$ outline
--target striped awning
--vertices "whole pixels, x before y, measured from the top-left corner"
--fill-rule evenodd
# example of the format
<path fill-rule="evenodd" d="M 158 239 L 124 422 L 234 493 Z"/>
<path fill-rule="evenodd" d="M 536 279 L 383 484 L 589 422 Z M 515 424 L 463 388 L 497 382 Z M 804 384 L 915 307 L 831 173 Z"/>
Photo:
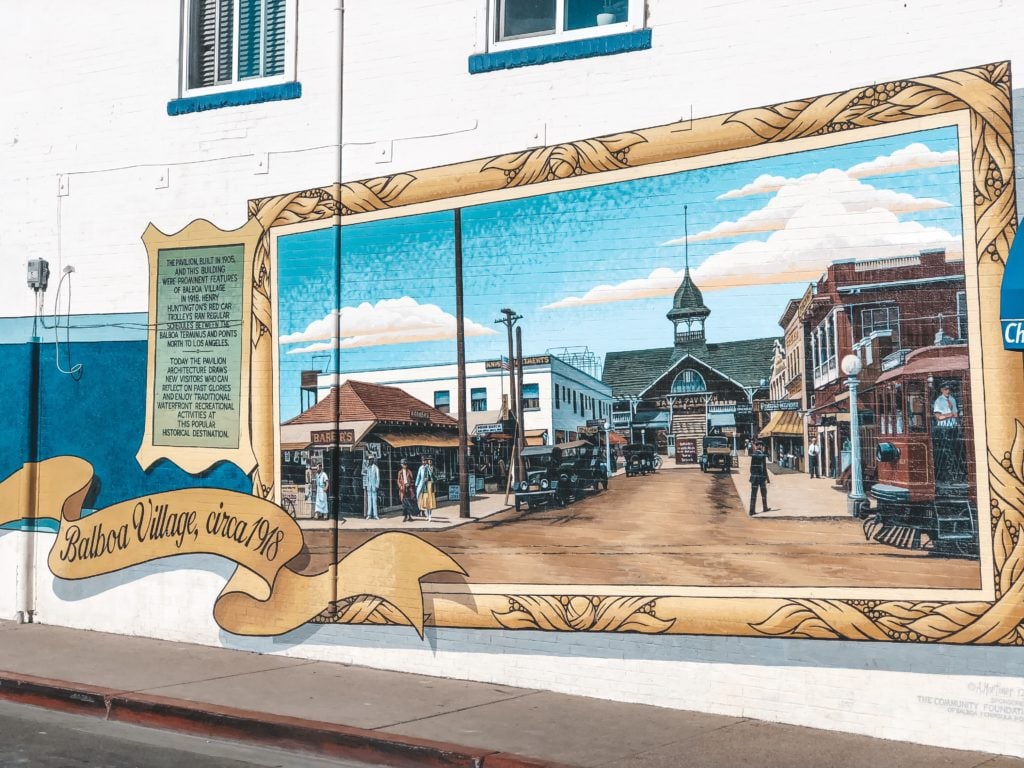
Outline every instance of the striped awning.
<path fill-rule="evenodd" d="M 771 416 L 767 425 L 759 432 L 758 437 L 762 438 L 774 436 L 800 436 L 804 433 L 803 418 L 801 412 L 789 411 L 774 411 Z"/>
<path fill-rule="evenodd" d="M 459 442 L 457 435 L 441 433 L 437 434 L 423 433 L 375 433 L 378 438 L 394 448 L 418 447 L 427 448 L 458 448 Z"/>

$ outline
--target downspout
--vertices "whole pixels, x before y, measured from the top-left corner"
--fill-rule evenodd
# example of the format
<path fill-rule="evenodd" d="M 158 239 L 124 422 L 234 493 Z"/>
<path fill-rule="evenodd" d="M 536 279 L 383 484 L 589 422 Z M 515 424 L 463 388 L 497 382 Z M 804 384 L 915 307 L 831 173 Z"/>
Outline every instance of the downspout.
<path fill-rule="evenodd" d="M 342 279 L 341 189 L 343 178 L 343 104 L 344 82 L 344 0 L 338 0 L 338 73 L 339 77 L 338 86 L 337 168 L 338 206 L 336 235 L 334 244 L 335 302 L 336 307 L 334 335 L 339 345 L 336 355 L 331 357 L 334 362 L 334 378 L 337 388 L 334 418 L 336 435 L 334 450 L 336 459 L 333 463 L 330 481 L 333 494 L 338 500 L 332 521 L 330 572 L 331 598 L 329 613 L 333 615 L 337 613 L 339 588 L 338 582 L 339 540 L 339 530 L 342 520 L 340 479 L 341 475 L 340 425 L 341 419 L 340 375 L 341 303 Z"/>
<path fill-rule="evenodd" d="M 37 516 L 38 496 L 39 401 L 40 373 L 40 337 L 32 335 L 29 348 L 30 355 L 27 412 L 28 418 L 26 448 L 26 461 L 23 468 L 23 479 L 21 491 L 22 518 L 27 521 L 26 532 L 22 537 L 23 547 L 16 587 L 16 616 L 19 624 L 32 623 L 34 619 L 35 592 L 34 587 L 36 562 L 35 549 L 37 542 L 34 533 Z"/>

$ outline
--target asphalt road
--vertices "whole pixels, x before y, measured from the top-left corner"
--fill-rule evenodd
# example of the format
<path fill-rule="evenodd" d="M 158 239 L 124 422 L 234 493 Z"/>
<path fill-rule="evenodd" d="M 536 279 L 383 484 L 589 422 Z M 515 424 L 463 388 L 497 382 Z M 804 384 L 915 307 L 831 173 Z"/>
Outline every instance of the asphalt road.
<path fill-rule="evenodd" d="M 210 740 L 164 731 L 62 713 L 0 701 L 0 766 L 7 768 L 178 768 L 266 768 L 370 768 L 373 764 L 321 759 L 311 755 L 248 746 L 240 743 Z"/>
<path fill-rule="evenodd" d="M 897 549 L 865 539 L 860 521 L 853 518 L 749 517 L 731 475 L 667 469 L 648 476 L 611 478 L 609 491 L 589 494 L 564 508 L 551 507 L 515 512 L 514 508 L 473 523 L 441 531 L 416 533 L 452 556 L 468 572 L 471 583 L 660 585 L 664 586 L 784 586 L 971 589 L 980 586 L 979 562 L 931 556 L 924 552 Z M 331 557 L 330 531 L 305 533 L 310 556 L 306 572 L 324 571 Z M 338 544 L 342 554 L 368 540 L 375 532 L 341 529 Z M 838 493 L 808 479 L 808 505 L 817 493 Z M 461 577 L 434 573 L 428 582 L 456 581 Z M 774 485 L 769 500 L 778 505 L 778 493 Z"/>

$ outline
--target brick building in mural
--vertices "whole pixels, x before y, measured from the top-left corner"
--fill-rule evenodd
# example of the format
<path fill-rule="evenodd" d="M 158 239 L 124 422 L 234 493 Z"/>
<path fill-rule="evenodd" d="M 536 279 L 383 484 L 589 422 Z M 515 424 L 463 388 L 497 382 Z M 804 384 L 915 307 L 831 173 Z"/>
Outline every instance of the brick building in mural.
<path fill-rule="evenodd" d="M 803 306 L 802 321 L 809 340 L 809 434 L 820 439 L 825 473 L 837 478 L 849 467 L 849 397 L 839 365 L 845 355 L 856 354 L 862 359 L 860 410 L 865 464 L 870 469 L 877 437 L 876 409 L 872 393 L 873 383 L 882 373 L 903 364 L 909 352 L 931 346 L 967 343 L 965 276 L 963 259 L 948 259 L 944 251 L 924 251 L 917 255 L 873 260 L 838 262 L 831 266 L 814 287 L 814 298 Z"/>

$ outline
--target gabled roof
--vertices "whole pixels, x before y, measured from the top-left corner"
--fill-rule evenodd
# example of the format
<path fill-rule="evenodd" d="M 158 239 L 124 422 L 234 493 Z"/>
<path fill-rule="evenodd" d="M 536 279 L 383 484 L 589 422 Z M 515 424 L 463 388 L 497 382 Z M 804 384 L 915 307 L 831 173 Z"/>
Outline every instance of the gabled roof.
<path fill-rule="evenodd" d="M 758 386 L 761 380 L 770 378 L 773 355 L 773 347 L 777 337 L 706 344 L 706 348 L 689 356 L 746 387 Z M 674 362 L 675 347 L 606 353 L 602 380 L 612 388 L 614 397 L 624 397 L 639 394 L 665 373 Z"/>
<path fill-rule="evenodd" d="M 333 387 L 328 395 L 313 406 L 287 422 L 285 424 L 326 423 L 332 422 L 337 418 L 344 421 L 385 421 L 395 423 L 422 424 L 422 420 L 413 419 L 411 412 L 415 410 L 429 414 L 430 424 L 452 426 L 457 424 L 456 420 L 396 387 L 349 380 L 339 387 Z"/>

